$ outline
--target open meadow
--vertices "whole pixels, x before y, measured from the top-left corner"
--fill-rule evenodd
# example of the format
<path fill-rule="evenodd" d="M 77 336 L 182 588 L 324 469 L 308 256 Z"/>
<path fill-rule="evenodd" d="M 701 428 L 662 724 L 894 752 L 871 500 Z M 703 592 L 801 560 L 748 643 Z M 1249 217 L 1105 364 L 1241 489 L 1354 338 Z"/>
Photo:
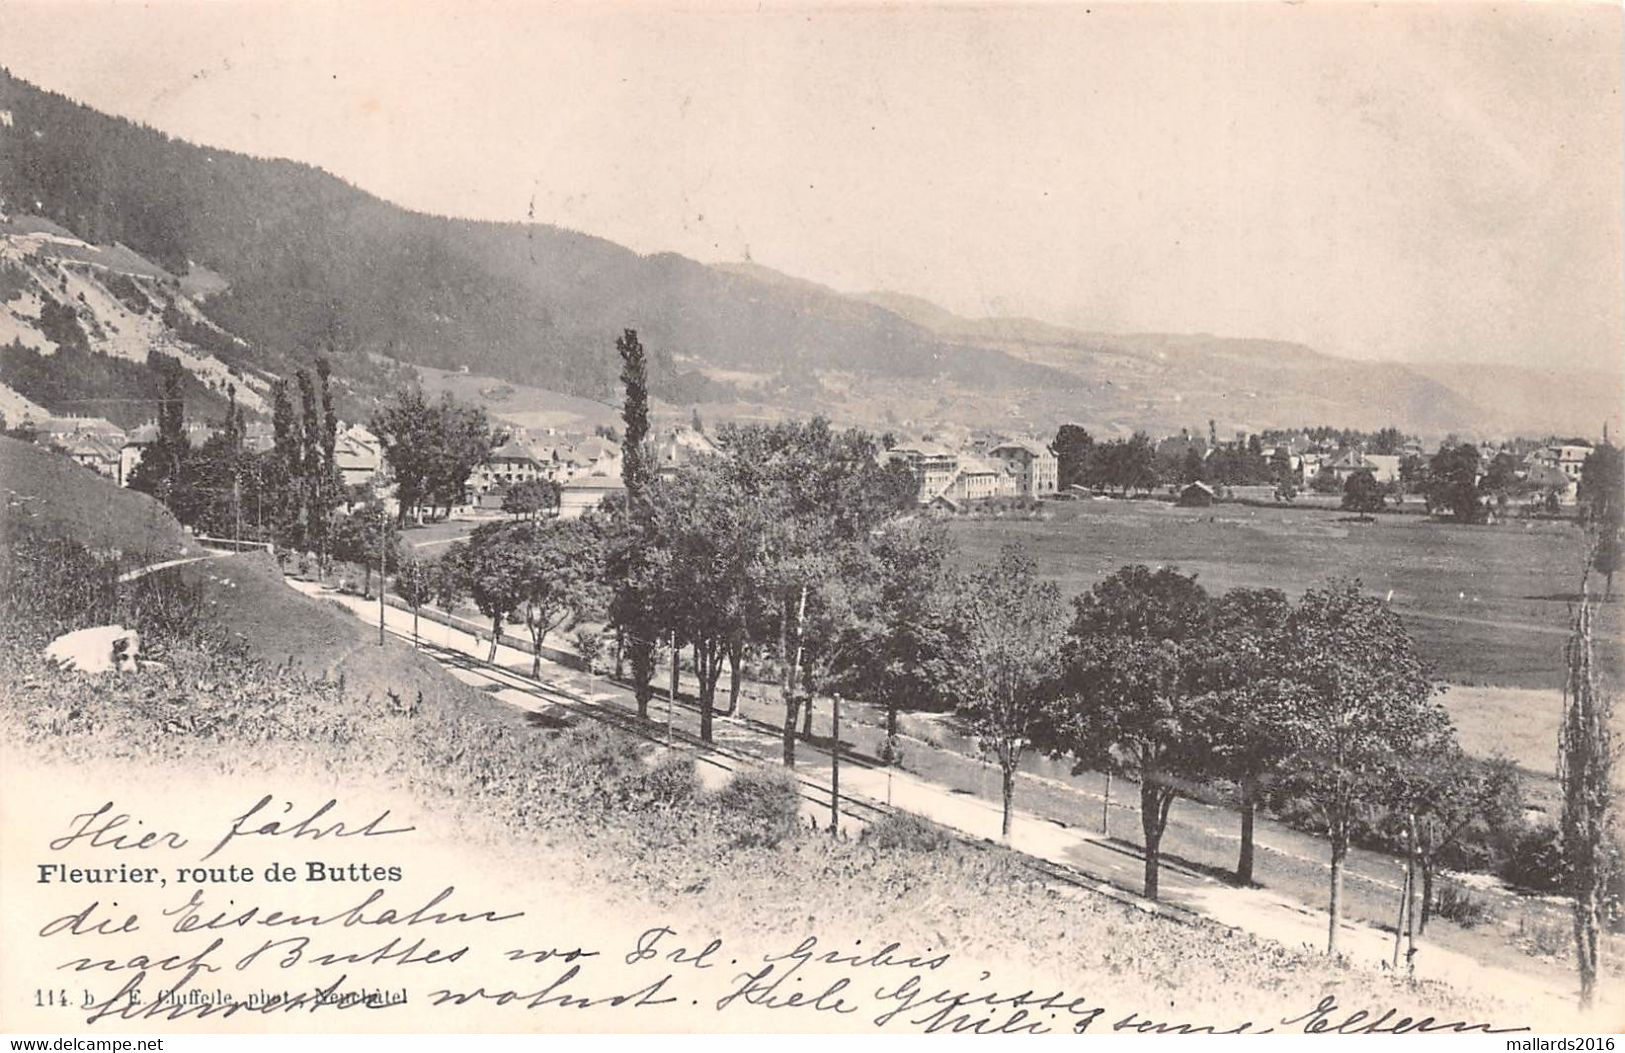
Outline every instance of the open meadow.
<path fill-rule="evenodd" d="M 1368 591 L 1390 597 L 1438 679 L 1457 688 L 1442 696 L 1468 750 L 1482 755 L 1503 752 L 1533 774 L 1549 778 L 1553 772 L 1570 601 L 1578 587 L 1584 539 L 1572 522 L 1512 520 L 1497 526 L 1468 526 L 1415 516 L 1380 516 L 1362 523 L 1346 513 L 1320 509 L 1219 504 L 1209 508 L 1181 508 L 1162 501 L 1091 500 L 1048 504 L 1048 519 L 968 519 L 952 521 L 951 531 L 964 564 L 990 559 L 1009 541 L 1023 544 L 1068 597 L 1082 592 L 1124 564 L 1170 565 L 1192 574 L 1212 593 L 1243 586 L 1279 588 L 1293 598 L 1331 576 L 1357 577 Z M 1611 604 L 1597 614 L 1604 666 L 1617 681 L 1622 667 L 1619 604 Z"/>

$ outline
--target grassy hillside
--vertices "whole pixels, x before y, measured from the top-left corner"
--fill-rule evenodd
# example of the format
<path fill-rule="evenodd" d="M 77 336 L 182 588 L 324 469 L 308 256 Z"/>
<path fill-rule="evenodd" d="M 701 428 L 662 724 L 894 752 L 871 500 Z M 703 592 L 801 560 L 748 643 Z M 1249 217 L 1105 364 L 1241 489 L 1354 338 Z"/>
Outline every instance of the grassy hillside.
<path fill-rule="evenodd" d="M 393 636 L 380 645 L 375 631 L 329 603 L 313 600 L 287 587 L 273 558 L 261 551 L 179 566 L 167 572 L 197 599 L 199 620 L 208 630 L 237 645 L 255 662 L 342 684 L 347 692 L 367 706 L 452 706 L 478 713 L 498 724 L 519 723 L 522 714 L 453 679 L 429 658 Z"/>
<path fill-rule="evenodd" d="M 143 494 L 128 490 L 59 454 L 0 435 L 0 496 L 5 500 L 0 512 L 0 544 L 8 544 L 19 529 L 74 537 L 96 550 L 117 550 L 133 561 L 155 561 L 197 552 L 196 545 L 161 503 Z"/>

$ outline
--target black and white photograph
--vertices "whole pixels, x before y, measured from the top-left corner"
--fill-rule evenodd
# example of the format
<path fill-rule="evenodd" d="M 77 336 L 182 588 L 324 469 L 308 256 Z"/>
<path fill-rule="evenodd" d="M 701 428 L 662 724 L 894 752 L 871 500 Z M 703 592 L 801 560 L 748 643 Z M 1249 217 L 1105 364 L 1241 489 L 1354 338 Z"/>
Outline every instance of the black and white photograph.
<path fill-rule="evenodd" d="M 125 1038 L 124 1051 L 295 1035 L 318 1051 L 541 1034 L 880 1035 L 1471 1035 L 1482 1050 L 1609 1049 L 1625 1027 L 1625 718 L 1615 711 L 1625 667 L 1625 461 L 1625 12 L 1615 3 L 583 1 L 0 0 L 0 1031 L 48 1043 Z"/>

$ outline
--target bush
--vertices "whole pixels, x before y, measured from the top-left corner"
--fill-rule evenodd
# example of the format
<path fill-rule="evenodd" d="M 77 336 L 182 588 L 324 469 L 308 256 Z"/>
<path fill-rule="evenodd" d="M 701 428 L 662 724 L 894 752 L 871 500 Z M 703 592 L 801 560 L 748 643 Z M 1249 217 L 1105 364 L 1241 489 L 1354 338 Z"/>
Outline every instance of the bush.
<path fill-rule="evenodd" d="M 941 851 L 951 847 L 955 840 L 940 827 L 909 813 L 896 812 L 865 827 L 860 837 L 861 842 L 882 850 L 897 850 L 921 852 Z"/>
<path fill-rule="evenodd" d="M 1455 922 L 1465 928 L 1472 928 L 1491 919 L 1492 913 L 1488 904 L 1453 886 L 1447 885 L 1440 890 L 1436 900 L 1434 912 L 1439 916 Z"/>
<path fill-rule="evenodd" d="M 771 847 L 795 836 L 801 828 L 799 789 L 792 775 L 780 769 L 740 771 L 714 795 L 713 802 L 720 814 L 724 827 L 735 845 Z"/>
<path fill-rule="evenodd" d="M 663 757 L 642 779 L 639 785 L 641 793 L 651 806 L 670 809 L 687 805 L 699 795 L 700 786 L 693 756 L 688 754 L 670 753 Z"/>
<path fill-rule="evenodd" d="M 1550 824 L 1540 824 L 1527 829 L 1514 839 L 1507 858 L 1501 867 L 1501 877 L 1513 885 L 1536 892 L 1553 893 L 1562 891 L 1566 869 L 1559 828 Z"/>

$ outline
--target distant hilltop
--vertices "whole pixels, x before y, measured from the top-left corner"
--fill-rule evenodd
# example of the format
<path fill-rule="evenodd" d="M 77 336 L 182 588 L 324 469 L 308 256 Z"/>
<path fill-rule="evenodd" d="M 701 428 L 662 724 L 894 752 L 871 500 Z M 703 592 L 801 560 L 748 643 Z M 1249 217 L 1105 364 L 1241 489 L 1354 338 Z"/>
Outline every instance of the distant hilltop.
<path fill-rule="evenodd" d="M 761 419 L 815 413 L 874 428 L 936 421 L 1049 435 L 1062 421 L 1082 421 L 1098 434 L 1167 433 L 1200 420 L 1251 432 L 1302 421 L 1465 437 L 1617 428 L 1625 385 L 1619 376 L 1566 377 L 1535 369 L 1353 362 L 1284 342 L 1195 335 L 1089 333 L 1028 319 L 964 319 L 918 298 L 888 293 L 853 296 L 754 264 L 707 265 L 670 253 L 642 255 L 606 240 L 542 224 L 480 222 L 411 213 L 310 166 L 193 145 L 85 107 L 0 71 L 1 346 L 0 399 L 25 399 L 58 414 L 84 407 L 118 420 L 118 400 L 156 393 L 144 356 L 153 351 L 181 359 L 206 399 L 233 383 L 252 412 L 270 380 L 324 355 L 333 361 L 345 414 L 359 419 L 415 367 L 467 374 L 493 392 L 519 385 L 606 404 L 617 401 L 614 335 L 633 326 L 649 350 L 652 393 L 672 407 L 699 406 L 710 419 Z M 44 360 L 68 349 L 73 368 Z"/>

